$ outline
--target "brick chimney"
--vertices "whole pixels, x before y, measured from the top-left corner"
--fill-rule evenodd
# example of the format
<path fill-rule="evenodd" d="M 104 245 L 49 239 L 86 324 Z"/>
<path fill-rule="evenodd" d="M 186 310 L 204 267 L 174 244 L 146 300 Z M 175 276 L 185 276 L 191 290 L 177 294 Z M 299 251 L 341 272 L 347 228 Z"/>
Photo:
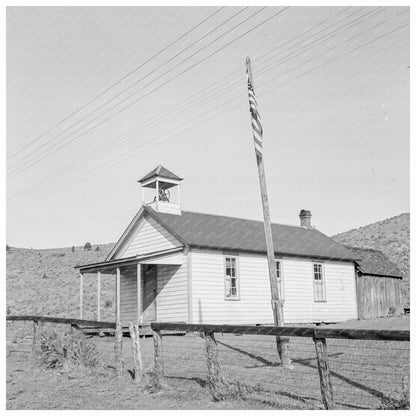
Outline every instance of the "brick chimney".
<path fill-rule="evenodd" d="M 311 228 L 311 216 L 312 216 L 310 211 L 302 209 L 300 212 L 299 216 L 300 218 L 300 224 L 302 227 Z"/>

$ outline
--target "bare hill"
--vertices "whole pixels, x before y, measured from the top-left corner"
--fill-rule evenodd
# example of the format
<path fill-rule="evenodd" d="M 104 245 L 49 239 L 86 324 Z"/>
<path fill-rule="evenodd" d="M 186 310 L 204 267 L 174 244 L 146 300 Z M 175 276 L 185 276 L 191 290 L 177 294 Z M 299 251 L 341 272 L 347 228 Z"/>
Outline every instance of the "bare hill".
<path fill-rule="evenodd" d="M 74 266 L 78 264 L 85 264 L 98 262 L 104 260 L 106 256 L 113 246 L 113 244 L 100 245 L 98 252 L 95 244 L 91 250 L 85 250 L 81 247 L 76 247 L 73 253 L 71 248 L 41 249 L 34 249 L 12 248 L 6 254 L 7 274 L 7 314 L 31 314 L 79 318 L 79 276 Z M 102 319 L 114 320 L 114 277 L 109 275 L 103 275 L 101 295 Z M 95 319 L 96 303 L 96 279 L 95 275 L 87 274 L 84 280 L 84 319 Z"/>
<path fill-rule="evenodd" d="M 99 251 L 96 251 L 97 245 L 93 246 L 91 250 L 85 250 L 81 247 L 75 247 L 74 253 L 70 248 L 42 249 L 34 249 L 12 248 L 7 253 L 7 314 L 33 314 L 79 318 L 79 277 L 74 265 L 99 262 L 105 259 L 113 244 L 99 245 Z M 403 297 L 405 305 L 409 305 L 409 240 L 410 230 L 409 221 L 411 216 L 407 213 L 337 235 L 333 236 L 338 242 L 353 246 L 378 249 L 384 252 L 400 269 L 404 273 Z M 102 320 L 114 320 L 114 292 L 115 280 L 113 275 L 102 275 L 101 303 Z M 89 319 L 96 319 L 96 275 L 87 274 L 84 283 L 84 318 Z"/>
<path fill-rule="evenodd" d="M 404 304 L 409 306 L 410 297 L 410 213 L 404 213 L 400 215 L 393 217 L 362 227 L 339 234 L 333 236 L 334 239 L 341 243 L 351 246 L 381 250 L 387 257 L 399 267 L 403 274 L 404 280 L 402 290 Z"/>

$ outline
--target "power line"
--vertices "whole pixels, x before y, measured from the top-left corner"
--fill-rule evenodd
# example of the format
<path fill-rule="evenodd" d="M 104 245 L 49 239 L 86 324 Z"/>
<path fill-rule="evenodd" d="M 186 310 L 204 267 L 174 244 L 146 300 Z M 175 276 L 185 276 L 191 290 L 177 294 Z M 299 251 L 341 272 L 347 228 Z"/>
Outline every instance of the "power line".
<path fill-rule="evenodd" d="M 244 23 L 266 8 L 264 7 L 253 14 L 229 30 L 206 45 L 190 56 L 181 61 L 181 62 L 163 73 L 142 87 L 132 94 L 126 97 L 96 117 L 84 124 L 64 138 L 63 140 L 67 139 L 73 134 L 78 132 L 101 117 L 109 112 L 141 91 L 148 86 L 152 84 L 163 76 L 169 73 L 170 71 L 188 60 L 197 53 L 205 49 L 213 43 Z M 41 148 L 50 143 L 74 126 L 89 117 L 89 116 L 109 103 L 115 98 L 121 95 L 125 90 L 122 93 L 118 94 L 114 97 L 103 104 L 94 111 L 81 119 L 71 126 L 57 135 L 38 148 Z M 40 153 L 41 155 L 58 145 L 58 143 L 50 145 L 50 148 Z M 239 14 L 245 9 L 238 12 L 228 19 L 227 18 L 227 22 Z M 36 150 L 23 157 L 22 161 L 35 152 Z M 12 175 L 22 169 L 20 166 L 15 172 L 11 172 Z M 100 123 L 93 127 L 94 128 L 107 120 L 108 118 Z M 8 169 L 12 169 L 17 165 L 14 165 Z M 222 24 L 216 27 L 219 28 Z M 74 140 L 70 140 L 69 143 L 70 143 Z M 57 148 L 59 150 L 62 146 Z M 128 105 L 126 108 L 131 107 Z M 91 130 L 90 128 L 87 132 Z M 184 50 L 189 49 L 185 48 Z M 84 132 L 82 135 L 86 133 Z M 42 158 L 38 160 L 42 160 Z"/>
<path fill-rule="evenodd" d="M 268 89 L 266 92 L 258 94 L 260 96 L 267 94 L 269 92 L 294 81 L 299 78 L 308 74 L 351 53 L 364 47 L 401 29 L 409 25 L 410 24 L 406 23 L 370 40 L 331 59 L 319 65 L 304 72 L 289 80 L 274 87 Z M 236 108 L 240 107 L 243 105 L 240 104 L 224 111 L 208 120 L 206 120 L 198 124 L 203 124 L 209 121 L 213 121 Z M 141 153 L 162 143 L 167 143 L 166 140 L 154 144 L 151 146 L 138 152 L 128 152 L 125 156 L 129 157 L 137 153 Z M 191 130 L 199 126 L 197 125 L 180 132 L 168 140 L 169 141 L 178 136 L 182 136 L 184 132 Z M 124 157 L 118 157 L 109 164 L 107 162 L 106 166 L 109 167 Z M 89 175 L 83 175 L 77 179 L 83 180 L 96 172 L 92 171 Z M 54 188 L 45 194 L 46 195 L 57 189 L 62 189 L 62 185 Z M 272 80 L 269 80 L 260 84 L 261 87 Z M 79 182 L 79 181 L 75 182 L 71 182 L 67 185 L 71 186 Z"/>
<path fill-rule="evenodd" d="M 199 42 L 240 14 L 248 8 L 247 6 L 236 13 L 195 41 L 189 45 L 160 65 L 156 70 L 152 70 L 135 82 L 108 100 L 68 127 L 26 155 L 18 162 L 10 167 L 8 169 L 12 169 L 20 163 L 41 149 L 54 141 L 63 134 L 67 132 L 80 123 L 88 118 L 114 100 L 122 95 L 131 88 L 150 76 L 162 68 L 168 63 L 181 54 L 186 51 Z M 161 77 L 168 73 L 178 65 L 176 65 L 138 90 L 133 94 L 125 98 L 109 109 L 100 115 L 86 123 L 76 130 L 70 133 L 66 138 L 79 131 L 84 127 L 110 111 L 114 108 L 156 81 Z M 191 55 L 179 63 L 180 64 L 190 59 L 194 55 Z M 265 8 L 264 6 L 262 9 L 252 15 L 251 18 Z M 197 52 L 201 51 L 210 45 L 206 45 Z M 235 27 L 237 27 L 249 19 L 247 19 Z M 50 148 L 53 148 L 53 144 Z"/>
<path fill-rule="evenodd" d="M 401 12 L 377 24 L 372 26 L 368 29 L 358 34 L 331 48 L 327 49 L 320 54 L 307 60 L 302 62 L 302 63 L 291 68 L 283 73 L 279 74 L 278 77 L 282 77 L 281 76 L 288 72 L 290 72 L 294 69 L 302 65 L 303 65 L 311 60 L 316 58 L 333 49 L 338 47 L 356 37 L 361 35 L 390 20 L 404 13 L 405 12 Z M 128 133 L 126 138 L 125 136 L 122 141 L 125 142 L 132 141 L 130 140 L 134 138 L 134 136 L 130 137 Z M 220 96 L 225 94 L 224 90 L 221 94 L 217 92 L 212 96 L 209 98 L 217 98 Z M 106 149 L 100 149 L 100 152 L 93 157 L 93 159 L 109 150 L 110 149 L 104 150 Z M 269 71 L 271 69 L 261 69 L 258 74 L 264 73 Z M 337 33 L 337 34 L 341 33 L 340 28 L 335 29 L 337 30 L 332 31 L 329 35 L 332 33 Z M 289 59 L 286 57 L 283 58 L 287 58 L 282 62 L 286 61 L 293 58 L 293 54 L 289 57 Z M 113 147 L 119 143 L 113 143 L 106 147 Z M 321 43 L 322 42 L 316 42 L 315 40 L 315 44 L 311 46 L 314 47 Z M 298 52 L 304 49 L 304 47 L 297 49 L 297 53 Z M 194 121 L 192 120 L 187 119 L 188 123 Z M 163 115 L 160 116 L 164 118 L 167 116 L 163 114 Z M 354 24 L 356 24 L 363 20 L 361 19 L 357 22 Z M 205 104 L 211 100 L 205 100 Z M 365 16 L 366 15 L 368 15 L 368 13 L 362 16 L 361 17 L 361 18 Z M 147 129 L 141 129 L 140 130 L 144 131 Z M 88 162 L 92 161 L 88 158 Z M 279 64 L 283 61 L 278 61 Z M 334 35 L 330 37 L 334 37 L 336 35 Z M 269 82 L 271 81 L 265 81 L 267 82 L 265 83 Z M 91 152 L 89 154 L 93 153 L 95 152 Z M 81 162 L 81 166 L 83 165 Z M 310 45 L 309 43 L 308 48 Z M 229 88 L 232 89 L 233 87 Z M 36 185 L 39 186 L 39 184 Z"/>
<path fill-rule="evenodd" d="M 49 153 L 28 165 L 21 167 L 20 170 L 11 173 L 12 176 L 21 171 L 26 169 L 42 160 L 46 157 L 72 142 L 115 116 L 143 99 L 185 73 L 227 47 L 249 33 L 283 12 L 290 7 L 285 7 L 266 19 L 261 22 L 242 34 L 227 43 L 207 56 L 198 61 L 179 73 L 153 89 L 152 90 L 131 103 L 130 103 L 113 114 L 107 117 L 79 135 L 74 138 L 63 144 L 54 151 Z M 97 119 L 118 105 L 119 103 L 107 110 L 102 114 L 81 127 L 84 127 Z"/>
<path fill-rule="evenodd" d="M 42 134 L 34 139 L 29 143 L 21 148 L 10 156 L 9 159 L 11 159 L 39 140 L 54 129 L 62 124 L 70 118 L 81 111 L 94 101 L 99 98 L 133 74 L 143 67 L 172 46 L 182 39 L 190 33 L 195 30 L 218 13 L 226 7 L 224 6 L 218 9 L 213 13 L 196 25 L 194 26 L 165 47 L 152 56 L 143 63 L 135 68 L 120 79 L 111 85 L 103 91 L 94 97 L 89 101 L 73 112 L 60 121 Z"/>

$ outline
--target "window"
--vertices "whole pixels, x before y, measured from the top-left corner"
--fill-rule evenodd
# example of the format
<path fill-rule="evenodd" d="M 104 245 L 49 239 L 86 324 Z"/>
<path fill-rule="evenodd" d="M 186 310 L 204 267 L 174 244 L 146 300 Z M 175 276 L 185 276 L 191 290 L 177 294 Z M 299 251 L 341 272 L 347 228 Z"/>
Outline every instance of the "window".
<path fill-rule="evenodd" d="M 321 264 L 316 264 L 316 262 L 313 266 L 314 280 L 314 301 L 325 301 L 324 279 L 323 272 L 323 265 Z"/>
<path fill-rule="evenodd" d="M 278 296 L 279 300 L 283 300 L 284 298 L 283 282 L 282 265 L 281 261 L 276 261 L 276 274 L 277 280 Z"/>
<path fill-rule="evenodd" d="M 238 280 L 238 270 L 237 257 L 231 256 L 226 256 L 225 259 L 225 299 L 238 299 L 239 295 Z"/>

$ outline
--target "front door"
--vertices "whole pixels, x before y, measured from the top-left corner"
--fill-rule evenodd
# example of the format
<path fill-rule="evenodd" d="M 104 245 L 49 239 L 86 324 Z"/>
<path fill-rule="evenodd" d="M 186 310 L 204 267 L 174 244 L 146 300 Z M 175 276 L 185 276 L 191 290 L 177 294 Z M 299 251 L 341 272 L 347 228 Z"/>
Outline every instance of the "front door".
<path fill-rule="evenodd" d="M 156 265 L 143 265 L 143 278 L 142 303 L 143 307 L 142 320 L 143 323 L 154 322 L 156 321 L 156 304 L 157 282 L 157 269 Z"/>

